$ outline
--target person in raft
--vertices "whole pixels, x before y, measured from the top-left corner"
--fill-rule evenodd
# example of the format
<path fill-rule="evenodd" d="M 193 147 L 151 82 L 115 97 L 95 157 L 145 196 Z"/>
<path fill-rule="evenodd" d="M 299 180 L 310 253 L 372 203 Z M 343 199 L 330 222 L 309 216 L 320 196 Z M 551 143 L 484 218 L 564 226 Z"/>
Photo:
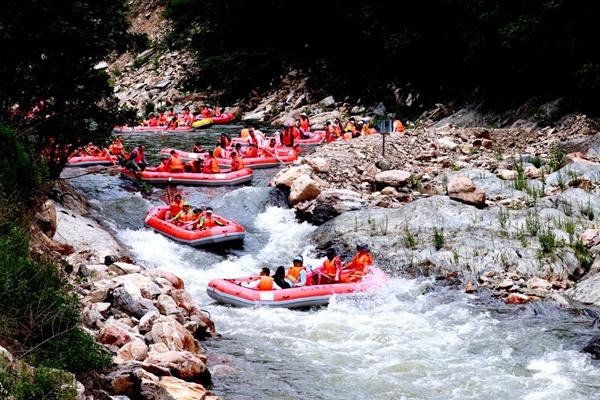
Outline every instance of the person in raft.
<path fill-rule="evenodd" d="M 196 142 L 192 148 L 192 153 L 201 153 L 203 152 L 202 145 L 200 142 Z"/>
<path fill-rule="evenodd" d="M 180 194 L 176 194 L 171 202 L 169 206 L 169 210 L 165 213 L 165 220 L 169 220 L 175 216 L 179 214 L 179 213 L 183 208 L 184 202 L 181 195 Z"/>
<path fill-rule="evenodd" d="M 259 157 L 258 149 L 256 145 L 257 144 L 251 143 L 244 157 L 247 158 L 255 158 Z"/>
<path fill-rule="evenodd" d="M 347 263 L 341 273 L 340 282 L 345 283 L 360 281 L 369 270 L 369 268 L 373 263 L 373 259 L 368 245 L 364 244 L 359 244 L 357 247 L 357 253 L 349 263 Z"/>
<path fill-rule="evenodd" d="M 217 218 L 213 216 L 213 210 L 211 207 L 207 207 L 203 214 L 199 219 L 197 226 L 198 229 L 208 229 L 212 228 L 216 226 L 224 226 L 223 222 Z"/>
<path fill-rule="evenodd" d="M 199 159 L 195 159 L 197 160 L 192 160 L 185 163 L 184 167 L 184 171 L 190 173 L 201 173 L 203 168 L 203 160 Z"/>
<path fill-rule="evenodd" d="M 335 249 L 329 248 L 326 254 L 327 258 L 322 265 L 314 270 L 312 276 L 313 284 L 326 284 L 339 282 L 341 273 L 343 268 L 343 264 L 339 256 L 336 255 Z"/>
<path fill-rule="evenodd" d="M 231 154 L 231 160 L 232 158 L 231 167 L 231 171 L 236 171 L 240 170 L 244 168 L 244 164 L 242 159 L 238 155 L 236 151 L 232 151 Z"/>
<path fill-rule="evenodd" d="M 275 282 L 273 277 L 270 276 L 270 269 L 267 267 L 263 267 L 259 275 L 258 279 L 254 280 L 250 282 L 242 282 L 241 286 L 248 288 L 259 290 L 272 290 L 281 289 L 281 287 Z"/>
<path fill-rule="evenodd" d="M 108 151 L 113 155 L 118 156 L 122 155 L 124 152 L 123 140 L 122 136 L 119 135 L 114 139 L 108 147 Z"/>
<path fill-rule="evenodd" d="M 279 266 L 276 270 L 275 274 L 273 276 L 274 281 L 280 288 L 285 289 L 291 288 L 291 286 L 289 282 L 285 279 L 286 274 L 285 273 L 285 269 L 283 266 Z"/>
<path fill-rule="evenodd" d="M 175 150 L 171 150 L 170 153 L 170 172 L 175 173 L 180 173 L 184 172 L 184 163 Z"/>
<path fill-rule="evenodd" d="M 307 274 L 306 269 L 303 265 L 303 256 L 296 256 L 293 260 L 293 266 L 289 267 L 287 272 L 286 279 L 290 284 L 291 287 L 305 286 L 307 282 Z"/>
<path fill-rule="evenodd" d="M 188 202 L 184 202 L 182 210 L 169 221 L 173 222 L 176 225 L 188 230 L 193 230 L 195 225 L 197 221 L 197 217 L 193 210 L 191 206 Z"/>
<path fill-rule="evenodd" d="M 310 130 L 310 124 L 309 119 L 306 113 L 305 114 L 304 112 L 299 115 L 299 121 L 300 129 L 304 132 L 309 132 Z"/>
<path fill-rule="evenodd" d="M 145 157 L 144 151 L 145 149 L 143 145 L 140 145 L 133 150 L 130 154 L 129 159 L 129 169 L 132 169 L 136 171 L 142 171 L 149 165 Z"/>
<path fill-rule="evenodd" d="M 204 166 L 202 170 L 202 173 L 213 174 L 220 173 L 221 171 L 216 158 L 212 150 L 208 150 L 204 163 Z"/>

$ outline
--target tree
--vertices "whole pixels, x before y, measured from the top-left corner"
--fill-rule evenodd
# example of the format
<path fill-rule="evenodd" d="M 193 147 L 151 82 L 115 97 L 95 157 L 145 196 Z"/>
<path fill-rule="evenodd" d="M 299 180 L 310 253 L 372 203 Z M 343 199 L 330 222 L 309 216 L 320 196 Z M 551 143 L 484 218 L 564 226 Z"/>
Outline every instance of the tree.
<path fill-rule="evenodd" d="M 0 47 L 3 53 L 0 67 L 0 122 L 14 129 L 30 147 L 34 160 L 38 160 L 43 151 L 47 151 L 49 156 L 49 172 L 52 177 L 58 177 L 67 158 L 69 145 L 93 141 L 100 143 L 107 139 L 114 124 L 115 106 L 107 74 L 102 70 L 93 69 L 96 64 L 106 59 L 111 52 L 123 50 L 127 37 L 126 7 L 123 0 L 96 1 L 92 0 L 8 0 L 3 3 L 0 15 Z"/>

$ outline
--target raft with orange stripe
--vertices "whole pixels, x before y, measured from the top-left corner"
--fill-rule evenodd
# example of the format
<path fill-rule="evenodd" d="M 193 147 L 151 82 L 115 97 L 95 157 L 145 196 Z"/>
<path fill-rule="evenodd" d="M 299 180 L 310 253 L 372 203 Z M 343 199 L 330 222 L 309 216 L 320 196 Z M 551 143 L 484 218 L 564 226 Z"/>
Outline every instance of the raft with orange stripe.
<path fill-rule="evenodd" d="M 207 288 L 207 294 L 217 302 L 240 307 L 256 307 L 260 306 L 271 307 L 297 308 L 327 305 L 333 296 L 344 297 L 375 290 L 379 287 L 388 279 L 386 273 L 372 266 L 370 273 L 364 277 L 362 281 L 351 283 L 340 283 L 317 285 L 311 285 L 286 289 L 270 290 L 260 290 L 248 288 L 241 286 L 241 282 L 249 282 L 258 278 L 249 277 L 230 279 L 215 279 L 210 281 Z M 307 282 L 312 280 L 309 272 Z"/>
<path fill-rule="evenodd" d="M 293 149 L 285 148 L 277 148 L 275 149 L 277 156 L 271 157 L 260 157 L 246 158 L 242 157 L 243 162 L 245 167 L 256 169 L 277 167 L 294 162 L 297 158 L 297 154 Z M 181 151 L 181 150 L 167 148 L 160 151 L 161 154 L 169 155 L 172 150 L 174 150 L 183 161 L 191 161 L 205 158 L 207 153 L 197 153 Z M 231 168 L 231 158 L 216 158 L 220 167 Z M 231 150 L 227 150 L 226 154 L 229 154 Z"/>
<path fill-rule="evenodd" d="M 231 114 L 224 113 L 219 116 L 211 117 L 209 118 L 211 119 L 213 124 L 227 124 L 233 121 L 235 117 Z"/>
<path fill-rule="evenodd" d="M 79 167 L 102 166 L 106 166 L 115 165 L 117 162 L 117 157 L 113 155 L 107 155 L 97 156 L 82 156 L 70 157 L 66 163 L 65 167 Z"/>
<path fill-rule="evenodd" d="M 133 127 L 123 126 L 117 126 L 113 128 L 113 132 L 118 133 L 132 133 L 130 132 L 139 133 L 168 133 L 189 132 L 193 131 L 194 128 L 190 126 L 180 126 L 176 128 L 172 129 L 165 126 L 149 127 L 151 126 L 137 126 Z"/>
<path fill-rule="evenodd" d="M 139 180 L 153 184 L 177 184 L 188 185 L 211 186 L 237 185 L 251 181 L 253 177 L 253 172 L 251 168 L 246 168 L 236 171 L 226 171 L 222 173 L 213 174 L 185 172 L 177 173 L 157 171 L 156 168 L 149 167 L 139 173 Z M 121 176 L 128 179 L 137 180 L 135 174 L 128 169 L 124 168 L 121 171 Z"/>
<path fill-rule="evenodd" d="M 243 240 L 245 236 L 245 231 L 244 227 L 235 221 L 217 215 L 213 215 L 224 223 L 224 226 L 217 226 L 207 229 L 188 230 L 183 227 L 174 224 L 164 220 L 166 212 L 169 210 L 169 206 L 163 206 L 161 207 L 156 207 L 150 210 L 145 219 L 145 225 L 162 234 L 176 241 L 192 246 L 197 247 L 230 242 L 239 242 Z"/>

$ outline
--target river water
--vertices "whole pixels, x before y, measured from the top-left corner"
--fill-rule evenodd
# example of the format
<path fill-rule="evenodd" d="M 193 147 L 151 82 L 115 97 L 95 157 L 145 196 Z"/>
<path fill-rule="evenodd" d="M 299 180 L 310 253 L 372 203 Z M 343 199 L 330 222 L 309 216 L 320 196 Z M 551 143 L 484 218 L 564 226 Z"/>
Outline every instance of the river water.
<path fill-rule="evenodd" d="M 131 183 L 109 173 L 90 174 L 70 180 L 95 206 L 95 213 L 129 249 L 136 260 L 148 266 L 172 271 L 185 280 L 187 288 L 214 320 L 221 337 L 204 343 L 214 381 L 213 392 L 227 400 L 324 399 L 570 399 L 600 399 L 600 368 L 578 350 L 590 339 L 595 323 L 593 315 L 548 307 L 542 303 L 513 307 L 437 285 L 431 280 L 393 277 L 379 294 L 333 302 L 326 308 L 308 311 L 293 311 L 282 309 L 240 309 L 214 304 L 205 292 L 210 278 L 255 275 L 261 266 L 286 265 L 295 254 L 302 254 L 312 266 L 319 263 L 307 241 L 315 227 L 295 220 L 293 211 L 285 208 L 266 184 L 276 170 L 257 170 L 252 185 L 220 188 L 184 187 L 178 188 L 194 205 L 213 206 L 217 213 L 236 219 L 246 227 L 247 234 L 243 247 L 212 252 L 178 244 L 143 227 L 143 218 L 150 207 L 164 202 L 165 188 L 155 188 L 150 195 L 142 197 Z M 143 142 L 151 155 L 164 147 L 189 148 L 194 141 L 213 143 L 220 132 L 235 133 L 238 127 L 208 130 L 200 133 L 126 136 L 127 148 Z M 64 172 L 66 178 L 86 171 L 73 169 Z"/>

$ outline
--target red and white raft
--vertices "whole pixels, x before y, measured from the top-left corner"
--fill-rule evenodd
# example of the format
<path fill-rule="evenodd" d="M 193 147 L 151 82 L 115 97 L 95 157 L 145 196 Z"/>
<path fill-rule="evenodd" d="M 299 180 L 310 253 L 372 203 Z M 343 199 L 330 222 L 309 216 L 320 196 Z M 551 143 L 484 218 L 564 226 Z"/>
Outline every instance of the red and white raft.
<path fill-rule="evenodd" d="M 154 230 L 176 241 L 192 246 L 197 247 L 230 242 L 238 242 L 243 241 L 245 234 L 245 230 L 243 226 L 236 222 L 220 216 L 213 215 L 225 224 L 224 226 L 217 226 L 212 228 L 206 229 L 187 230 L 170 222 L 164 220 L 165 214 L 169 208 L 167 205 L 160 207 L 156 207 L 150 210 L 145 219 L 145 224 Z"/>
<path fill-rule="evenodd" d="M 241 307 L 273 307 L 298 308 L 327 305 L 333 296 L 341 297 L 354 295 L 375 290 L 383 284 L 388 278 L 383 271 L 372 267 L 370 273 L 364 277 L 362 281 L 353 283 L 341 283 L 306 286 L 275 290 L 260 290 L 243 287 L 240 283 L 251 281 L 258 278 L 215 279 L 210 281 L 207 288 L 207 294 L 213 299 L 220 303 Z"/>
<path fill-rule="evenodd" d="M 100 156 L 82 156 L 70 157 L 66 163 L 65 167 L 79 167 L 102 166 L 107 166 L 116 165 L 117 161 L 117 157 L 112 155 L 107 154 Z"/>
<path fill-rule="evenodd" d="M 177 173 L 159 171 L 155 168 L 149 167 L 144 170 L 139 172 L 137 178 L 135 173 L 128 169 L 124 168 L 121 171 L 121 176 L 135 181 L 139 178 L 141 181 L 153 184 L 175 184 L 188 185 L 211 186 L 215 186 L 236 185 L 245 183 L 251 181 L 253 177 L 253 170 L 247 167 L 237 171 L 228 171 L 221 173 L 213 174 L 185 172 Z"/>
<path fill-rule="evenodd" d="M 113 132 L 118 133 L 132 133 L 130 132 L 139 133 L 169 133 L 188 132 L 193 131 L 194 128 L 190 126 L 180 126 L 173 129 L 168 128 L 165 126 L 158 126 L 154 127 L 148 126 L 137 126 L 133 127 L 123 126 L 117 126 L 113 128 Z"/>
<path fill-rule="evenodd" d="M 297 154 L 293 149 L 285 148 L 276 148 L 275 150 L 276 156 L 271 157 L 242 158 L 245 167 L 254 169 L 279 167 L 294 162 L 297 158 Z M 189 161 L 199 159 L 204 159 L 207 153 L 196 153 L 167 148 L 168 149 L 162 149 L 160 153 L 166 155 L 170 154 L 170 150 L 175 150 L 180 158 L 185 161 Z M 231 159 L 227 158 L 217 158 L 219 166 L 227 168 L 231 167 Z M 229 154 L 230 150 L 226 152 Z"/>
<path fill-rule="evenodd" d="M 233 121 L 235 117 L 231 114 L 224 113 L 219 116 L 211 117 L 209 118 L 211 119 L 213 124 L 227 124 Z"/>

